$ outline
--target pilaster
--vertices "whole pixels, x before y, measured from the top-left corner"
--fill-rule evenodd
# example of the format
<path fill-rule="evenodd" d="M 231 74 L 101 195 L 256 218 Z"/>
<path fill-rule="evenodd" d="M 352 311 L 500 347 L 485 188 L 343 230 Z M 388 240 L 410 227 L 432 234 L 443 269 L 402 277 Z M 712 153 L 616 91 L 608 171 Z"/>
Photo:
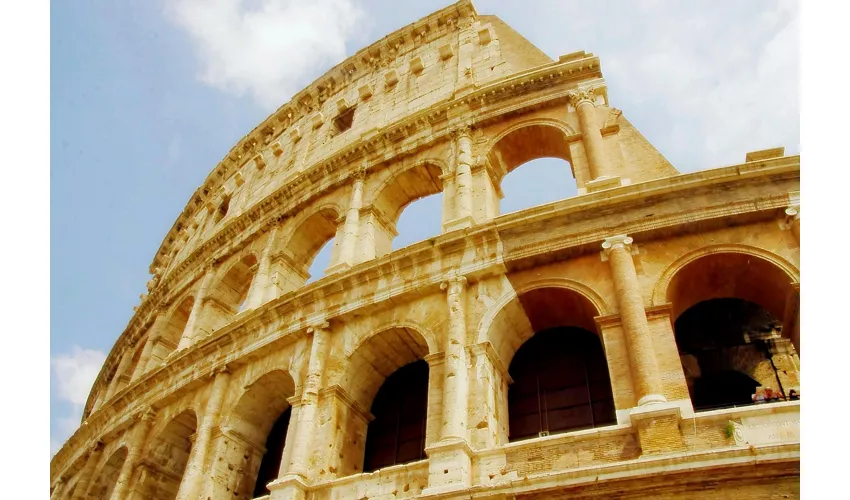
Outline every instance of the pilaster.
<path fill-rule="evenodd" d="M 187 323 L 177 347 L 178 350 L 182 350 L 192 345 L 195 339 L 202 310 L 208 294 L 209 289 L 212 284 L 215 272 L 213 268 L 208 268 L 199 285 Z"/>
<path fill-rule="evenodd" d="M 272 255 L 277 243 L 277 237 L 278 227 L 276 226 L 271 229 L 268 235 L 266 244 L 264 248 L 258 264 L 258 269 L 252 280 L 245 302 L 245 309 L 255 309 L 270 300 L 268 290 L 270 286 L 271 277 L 270 272 Z"/>
<path fill-rule="evenodd" d="M 109 500 L 124 500 L 128 498 L 131 490 L 131 482 L 138 463 L 142 455 L 152 427 L 155 416 L 153 409 L 149 409 L 141 413 L 136 423 L 130 432 L 127 441 L 127 454 L 116 481 L 116 485 Z"/>
<path fill-rule="evenodd" d="M 221 407 L 227 387 L 229 383 L 230 376 L 226 367 L 216 372 L 203 418 L 199 427 L 196 438 L 191 450 L 188 463 L 176 497 L 179 500 L 193 500 L 199 497 L 203 486 L 202 481 L 205 476 L 204 470 L 210 446 L 213 430 L 217 427 L 220 416 Z"/>
<path fill-rule="evenodd" d="M 76 483 L 73 491 L 70 497 L 73 500 L 84 500 L 92 483 L 92 477 L 95 469 L 102 455 L 104 447 L 104 442 L 98 441 L 89 455 Z"/>

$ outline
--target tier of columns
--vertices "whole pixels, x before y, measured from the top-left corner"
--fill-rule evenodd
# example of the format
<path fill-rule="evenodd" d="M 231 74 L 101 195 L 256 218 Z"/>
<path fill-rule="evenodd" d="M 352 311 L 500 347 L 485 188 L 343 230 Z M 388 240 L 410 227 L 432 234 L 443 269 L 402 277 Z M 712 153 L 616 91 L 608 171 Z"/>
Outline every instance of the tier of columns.
<path fill-rule="evenodd" d="M 434 430 L 435 439 L 425 449 L 429 459 L 429 485 L 423 493 L 429 495 L 469 487 L 472 479 L 472 450 L 468 420 L 471 412 L 477 422 L 485 422 L 488 429 L 500 426 L 496 414 L 506 415 L 506 407 L 502 407 L 511 377 L 488 343 L 471 347 L 467 334 L 467 278 L 451 272 L 441 288 L 446 294 L 448 321 L 445 349 L 438 362 L 430 355 L 432 371 L 441 380 L 431 380 L 441 385 L 439 425 Z M 631 250 L 632 239 L 624 234 L 606 238 L 602 243 L 603 257 L 609 264 L 627 356 L 623 361 L 631 374 L 634 399 L 617 402 L 618 411 L 630 411 L 634 425 L 638 425 L 647 418 L 672 418 L 675 423 L 677 413 L 667 404 L 656 354 L 663 346 L 654 345 Z M 318 412 L 324 393 L 332 389 L 324 388 L 323 376 L 328 359 L 332 334 L 327 322 L 310 327 L 305 341 L 311 343 L 302 393 L 290 399 L 292 414 L 278 480 L 269 485 L 273 499 L 304 498 L 309 485 L 314 478 L 313 470 L 319 462 L 334 463 L 334 457 L 315 458 L 316 450 L 335 450 L 325 429 L 319 429 Z M 213 494 L 211 482 L 202 480 L 210 473 L 205 468 L 213 459 L 213 436 L 218 430 L 222 404 L 231 378 L 226 369 L 215 373 L 206 407 L 198 428 L 178 492 L 177 499 L 188 499 Z M 149 412 L 143 415 L 129 431 L 128 454 L 120 472 L 111 499 L 122 500 L 132 492 L 133 473 L 143 454 L 150 432 L 153 414 Z M 95 466 L 101 458 L 103 446 L 99 444 L 90 454 L 68 498 L 83 498 L 90 487 Z M 364 431 L 370 416 L 361 409 L 355 412 Z M 488 432 L 487 448 L 503 444 L 492 439 L 494 432 Z M 439 370 L 432 370 L 435 364 L 441 365 Z M 619 362 L 609 358 L 609 365 Z M 472 403 L 477 398 L 482 404 Z"/>

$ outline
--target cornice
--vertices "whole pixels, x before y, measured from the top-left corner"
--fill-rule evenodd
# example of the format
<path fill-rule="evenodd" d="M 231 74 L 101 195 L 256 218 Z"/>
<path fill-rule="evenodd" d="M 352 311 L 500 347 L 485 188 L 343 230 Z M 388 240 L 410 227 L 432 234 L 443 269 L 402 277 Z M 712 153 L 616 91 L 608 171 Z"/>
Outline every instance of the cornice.
<path fill-rule="evenodd" d="M 309 311 L 315 301 L 328 298 L 326 320 L 344 319 L 349 314 L 368 314 L 370 310 L 438 291 L 438 287 L 448 276 L 448 269 L 459 266 L 454 272 L 467 276 L 473 282 L 487 276 L 505 273 L 505 259 L 514 261 L 569 248 L 580 248 L 589 242 L 583 252 L 599 252 L 599 241 L 612 234 L 639 234 L 659 225 L 675 226 L 701 223 L 706 220 L 729 218 L 749 213 L 774 211 L 787 207 L 788 193 L 778 187 L 758 198 L 735 204 L 713 204 L 691 194 L 709 185 L 722 186 L 743 176 L 761 180 L 767 191 L 779 175 L 799 179 L 799 160 L 797 156 L 764 161 L 760 166 L 733 166 L 621 187 L 609 198 L 586 195 L 554 204 L 543 213 L 536 207 L 467 229 L 444 234 L 329 276 L 243 313 L 234 321 L 175 356 L 169 363 L 146 374 L 123 389 L 87 419 L 51 461 L 51 473 L 64 471 L 87 446 L 82 446 L 115 428 L 114 416 L 133 413 L 147 407 L 158 409 L 191 388 L 204 383 L 217 368 L 227 365 L 235 368 L 257 357 L 292 344 L 305 335 L 310 323 L 302 311 Z M 590 216 L 606 215 L 611 200 L 619 196 L 633 205 L 620 207 L 621 223 L 615 227 L 598 227 L 576 235 L 561 234 L 535 244 L 513 248 L 505 255 L 505 242 L 518 237 L 513 230 L 533 219 L 544 222 L 562 220 L 569 213 L 579 211 Z M 642 214 L 654 189 L 689 201 L 693 205 L 674 216 L 648 222 Z M 466 263 L 462 258 L 469 246 L 494 248 L 494 252 L 483 252 L 484 258 Z M 436 259 L 442 259 L 450 264 L 441 273 L 417 273 Z M 360 287 L 372 287 L 362 300 L 350 301 Z M 387 279 L 374 290 L 375 276 L 397 276 L 403 279 Z M 150 392 L 149 387 L 167 387 L 169 394 Z M 343 297 L 340 290 L 355 292 Z"/>

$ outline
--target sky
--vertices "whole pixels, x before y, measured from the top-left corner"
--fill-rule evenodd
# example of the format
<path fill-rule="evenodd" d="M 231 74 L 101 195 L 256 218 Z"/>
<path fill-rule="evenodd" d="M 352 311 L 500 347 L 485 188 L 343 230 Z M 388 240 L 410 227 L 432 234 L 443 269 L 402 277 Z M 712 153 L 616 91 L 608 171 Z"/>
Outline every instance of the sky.
<path fill-rule="evenodd" d="M 90 388 L 109 350 L 128 323 L 149 278 L 148 268 L 161 242 L 191 195 L 232 146 L 292 95 L 346 57 L 395 30 L 449 4 L 445 1 L 339 0 L 152 0 L 141 2 L 110 0 L 64 0 L 51 2 L 50 37 L 50 153 L 50 299 L 51 345 L 50 431 L 52 456 L 78 426 Z M 553 58 L 583 49 L 600 57 L 610 100 L 681 173 L 739 163 L 749 151 L 784 145 L 787 154 L 799 154 L 799 18 L 797 2 L 776 0 L 607 1 L 601 0 L 474 1 L 480 14 L 495 14 Z M 504 181 L 503 213 L 575 195 L 575 185 L 565 161 L 536 160 L 509 174 Z M 394 249 L 440 233 L 440 202 L 438 194 L 411 204 L 402 214 Z M 327 247 L 318 255 L 310 272 L 318 279 L 329 258 Z"/>

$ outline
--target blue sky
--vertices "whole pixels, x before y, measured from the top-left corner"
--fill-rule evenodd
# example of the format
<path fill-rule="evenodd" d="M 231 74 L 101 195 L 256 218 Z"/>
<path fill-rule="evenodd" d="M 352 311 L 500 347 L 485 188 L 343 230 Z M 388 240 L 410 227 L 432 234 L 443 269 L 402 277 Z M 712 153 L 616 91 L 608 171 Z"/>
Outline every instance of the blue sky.
<path fill-rule="evenodd" d="M 133 2 L 94 0 L 52 1 L 51 6 L 50 245 L 51 393 L 51 455 L 77 427 L 86 396 L 107 352 L 126 326 L 150 276 L 147 269 L 161 241 L 195 189 L 234 144 L 294 92 L 361 47 L 448 4 L 444 1 L 276 0 L 184 0 Z M 742 162 L 745 152 L 782 145 L 788 154 L 799 153 L 798 45 L 799 41 L 797 3 L 771 0 L 629 2 L 591 0 L 499 2 L 475 1 L 479 13 L 496 14 L 554 58 L 581 49 L 600 55 L 611 102 L 682 172 Z M 575 194 L 575 187 L 564 162 L 541 159 L 512 173 L 504 183 L 503 213 Z M 402 215 L 395 249 L 439 232 L 439 196 L 413 203 Z M 315 268 L 327 263 L 326 252 L 317 259 Z"/>

